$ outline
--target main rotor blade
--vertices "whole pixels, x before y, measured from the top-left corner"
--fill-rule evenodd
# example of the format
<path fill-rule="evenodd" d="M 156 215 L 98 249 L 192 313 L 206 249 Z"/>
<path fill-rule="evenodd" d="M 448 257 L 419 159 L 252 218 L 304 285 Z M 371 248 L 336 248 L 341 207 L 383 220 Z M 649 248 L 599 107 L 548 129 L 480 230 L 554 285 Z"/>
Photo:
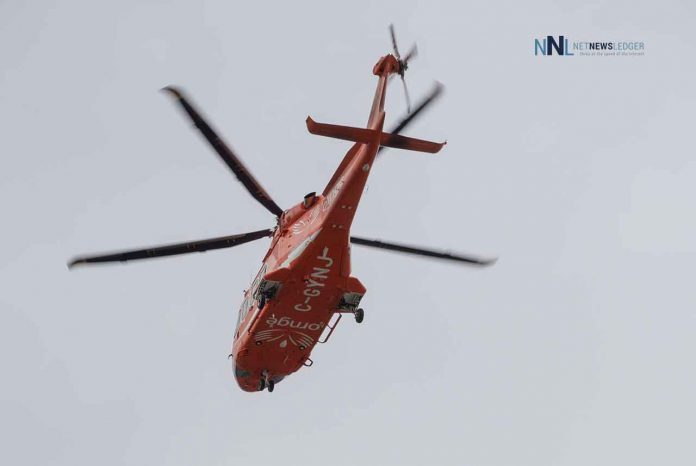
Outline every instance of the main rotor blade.
<path fill-rule="evenodd" d="M 212 146 L 215 150 L 253 197 L 274 215 L 279 216 L 283 213 L 283 209 L 278 206 L 242 162 L 217 134 L 200 115 L 184 95 L 181 90 L 172 86 L 167 86 L 161 90 L 168 92 L 177 99 L 181 106 L 191 119 L 195 125 Z"/>
<path fill-rule="evenodd" d="M 498 259 L 484 259 L 472 256 L 468 256 L 456 254 L 400 244 L 384 242 L 379 240 L 374 240 L 351 236 L 349 241 L 353 244 L 378 248 L 392 251 L 424 256 L 433 258 L 466 263 L 479 266 L 486 266 L 495 263 Z"/>
<path fill-rule="evenodd" d="M 438 82 L 430 93 L 421 101 L 418 104 L 414 110 L 404 118 L 395 126 L 390 131 L 391 134 L 398 134 L 403 130 L 424 110 L 431 104 L 440 97 L 444 89 L 444 86 Z M 385 147 L 383 146 L 378 149 L 378 153 L 382 151 Z"/>
<path fill-rule="evenodd" d="M 68 263 L 68 267 L 71 268 L 77 265 L 92 263 L 117 262 L 125 262 L 131 260 L 146 259 L 191 253 L 196 252 L 203 252 L 208 250 L 228 248 L 232 247 L 273 235 L 273 230 L 267 229 L 247 233 L 175 244 L 165 245 L 135 250 L 110 253 L 101 255 L 77 257 Z"/>

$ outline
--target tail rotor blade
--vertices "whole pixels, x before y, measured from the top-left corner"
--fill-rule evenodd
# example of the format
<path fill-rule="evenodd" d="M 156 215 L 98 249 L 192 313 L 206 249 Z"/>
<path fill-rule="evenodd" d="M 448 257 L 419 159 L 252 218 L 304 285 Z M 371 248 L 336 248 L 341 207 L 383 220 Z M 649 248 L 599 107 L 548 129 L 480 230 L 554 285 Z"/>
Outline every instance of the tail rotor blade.
<path fill-rule="evenodd" d="M 72 268 L 77 265 L 93 263 L 124 262 L 132 260 L 147 259 L 198 252 L 204 252 L 208 250 L 228 248 L 234 247 L 249 242 L 273 235 L 274 231 L 269 229 L 246 233 L 188 242 L 157 246 L 140 249 L 109 253 L 98 255 L 77 257 L 68 263 L 68 268 Z"/>
<path fill-rule="evenodd" d="M 398 60 L 400 60 L 400 56 L 395 35 L 395 32 L 393 24 L 390 24 L 389 27 L 390 34 L 392 42 L 394 52 L 395 56 Z"/>
<path fill-rule="evenodd" d="M 283 213 L 283 209 L 279 207 L 256 179 L 235 154 L 209 125 L 185 96 L 181 90 L 175 87 L 167 86 L 161 90 L 173 96 L 209 143 L 254 198 L 273 214 L 279 217 Z"/>
<path fill-rule="evenodd" d="M 418 50 L 417 45 L 414 44 L 414 45 L 411 49 L 407 54 L 403 60 L 404 64 L 409 64 L 407 63 L 418 55 Z"/>
<path fill-rule="evenodd" d="M 351 236 L 349 241 L 353 244 L 383 249 L 391 251 L 423 256 L 438 259 L 464 263 L 477 266 L 487 266 L 495 263 L 498 259 L 485 259 L 477 257 L 452 253 L 445 251 L 440 251 L 401 244 L 385 242 L 380 240 L 368 239 Z"/>
<path fill-rule="evenodd" d="M 404 90 L 406 103 L 407 105 L 407 111 L 410 115 L 411 111 L 411 102 L 410 97 L 405 79 L 404 78 L 402 74 L 401 78 Z"/>

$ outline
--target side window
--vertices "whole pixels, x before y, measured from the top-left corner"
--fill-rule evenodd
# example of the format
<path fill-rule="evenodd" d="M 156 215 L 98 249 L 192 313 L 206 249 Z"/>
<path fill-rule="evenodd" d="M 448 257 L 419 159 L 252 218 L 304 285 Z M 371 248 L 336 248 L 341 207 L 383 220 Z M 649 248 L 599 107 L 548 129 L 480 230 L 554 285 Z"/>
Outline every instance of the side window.
<path fill-rule="evenodd" d="M 254 298 L 254 295 L 261 281 L 265 274 L 267 268 L 265 264 L 264 264 L 259 271 L 256 276 L 252 283 L 251 287 L 247 293 L 245 294 L 245 298 L 241 306 L 238 314 L 238 318 L 236 326 L 235 339 L 239 337 L 240 327 L 247 315 L 249 310 L 252 306 Z"/>

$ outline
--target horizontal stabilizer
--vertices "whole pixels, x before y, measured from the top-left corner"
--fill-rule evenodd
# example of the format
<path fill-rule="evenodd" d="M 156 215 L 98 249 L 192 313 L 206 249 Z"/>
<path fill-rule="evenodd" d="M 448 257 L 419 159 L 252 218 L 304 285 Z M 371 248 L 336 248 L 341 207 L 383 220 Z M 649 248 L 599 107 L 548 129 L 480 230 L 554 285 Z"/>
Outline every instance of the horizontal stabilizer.
<path fill-rule="evenodd" d="M 416 151 L 430 153 L 438 153 L 447 142 L 439 143 L 387 133 L 382 133 L 381 138 L 380 145 L 386 147 Z"/>
<path fill-rule="evenodd" d="M 356 142 L 368 144 L 377 140 L 377 131 L 364 128 L 353 127 L 315 122 L 312 118 L 308 116 L 306 122 L 308 131 L 312 134 L 339 139 Z"/>
<path fill-rule="evenodd" d="M 389 133 L 379 132 L 376 130 L 315 122 L 309 116 L 306 121 L 308 130 L 312 134 L 366 144 L 378 141 L 380 146 L 431 153 L 438 153 L 446 143 L 437 143 Z"/>

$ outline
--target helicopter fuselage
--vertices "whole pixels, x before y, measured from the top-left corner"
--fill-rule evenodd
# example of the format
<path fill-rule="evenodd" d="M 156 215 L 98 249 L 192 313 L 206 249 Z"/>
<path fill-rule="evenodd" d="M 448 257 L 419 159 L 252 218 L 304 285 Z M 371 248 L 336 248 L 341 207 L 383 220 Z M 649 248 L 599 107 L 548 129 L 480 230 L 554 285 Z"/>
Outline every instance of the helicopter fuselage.
<path fill-rule="evenodd" d="M 350 138 L 357 141 L 346 154 L 321 195 L 308 194 L 303 202 L 283 212 L 260 270 L 245 295 L 239 314 L 231 355 L 238 384 L 244 391 L 260 391 L 270 383 L 274 384 L 306 365 L 311 365 L 310 353 L 319 341 L 326 341 L 340 317 L 340 313 L 355 311 L 366 290 L 357 278 L 351 276 L 350 241 L 350 229 L 373 163 L 383 139 L 385 93 L 389 76 L 399 72 L 401 65 L 393 55 L 386 55 L 379 60 L 372 71 L 379 79 L 366 129 L 361 130 L 331 125 L 332 137 L 346 138 L 346 133 L 351 133 Z M 308 118 L 308 126 L 312 132 L 312 120 Z M 325 340 L 320 339 L 326 330 Z"/>
<path fill-rule="evenodd" d="M 343 162 L 322 195 L 308 195 L 303 202 L 284 212 L 272 238 L 271 246 L 263 261 L 261 269 L 245 294 L 239 315 L 232 352 L 236 380 L 244 391 L 259 391 L 269 382 L 275 383 L 306 365 L 312 365 L 310 354 L 324 332 L 325 340 L 340 316 L 335 314 L 355 311 L 366 289 L 351 273 L 349 231 L 373 162 L 379 147 L 379 140 L 374 143 L 356 143 L 346 155 Z M 381 130 L 384 119 L 383 111 L 374 123 L 374 129 Z"/>

